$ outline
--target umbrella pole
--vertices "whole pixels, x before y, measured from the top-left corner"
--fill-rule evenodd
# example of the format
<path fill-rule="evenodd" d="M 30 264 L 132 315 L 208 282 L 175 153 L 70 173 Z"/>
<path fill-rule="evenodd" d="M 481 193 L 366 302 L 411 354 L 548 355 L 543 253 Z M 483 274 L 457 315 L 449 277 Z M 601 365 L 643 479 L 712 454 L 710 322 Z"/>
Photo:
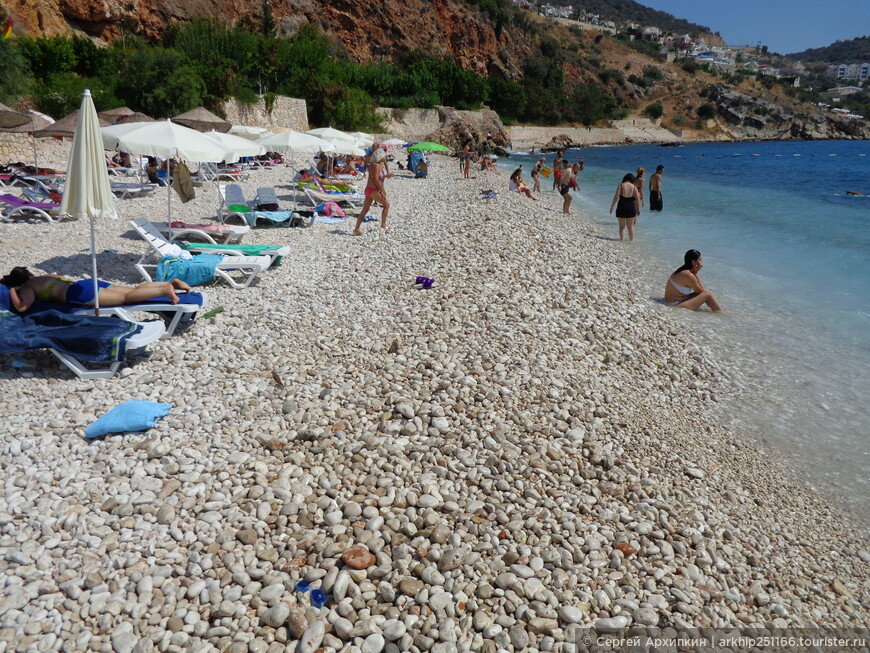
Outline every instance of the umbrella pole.
<path fill-rule="evenodd" d="M 92 268 L 92 275 L 94 290 L 94 310 L 95 316 L 99 317 L 99 287 L 97 275 L 97 262 L 96 255 L 95 232 L 95 221 L 92 217 L 89 221 L 90 223 L 91 258 Z"/>
<path fill-rule="evenodd" d="M 171 185 L 167 184 L 167 194 L 168 226 L 169 240 L 172 241 L 173 239 L 172 227 L 171 208 Z"/>
<path fill-rule="evenodd" d="M 34 167 L 36 171 L 36 175 L 38 175 L 39 171 L 37 157 L 36 141 L 35 136 L 33 132 L 31 132 L 33 149 L 34 157 Z"/>

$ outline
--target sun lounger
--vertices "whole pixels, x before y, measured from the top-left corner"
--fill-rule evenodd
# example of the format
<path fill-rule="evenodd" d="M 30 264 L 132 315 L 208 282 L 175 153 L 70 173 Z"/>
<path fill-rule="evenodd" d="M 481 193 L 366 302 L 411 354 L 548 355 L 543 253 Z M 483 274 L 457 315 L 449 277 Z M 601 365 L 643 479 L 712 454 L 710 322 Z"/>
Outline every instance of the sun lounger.
<path fill-rule="evenodd" d="M 259 274 L 272 264 L 273 260 L 270 256 L 224 256 L 222 261 L 217 266 L 214 272 L 216 277 L 221 279 L 234 288 L 240 289 L 250 286 Z M 169 256 L 177 256 L 180 249 L 177 245 L 162 238 L 145 237 L 145 241 L 149 243 L 154 254 L 161 258 Z M 147 263 L 148 255 L 147 252 L 134 266 L 140 273 L 145 281 L 152 281 L 156 274 L 159 263 Z M 241 278 L 237 279 L 231 276 L 231 272 L 241 274 Z"/>
<path fill-rule="evenodd" d="M 138 323 L 112 317 L 99 317 L 80 315 L 69 315 L 58 311 L 50 310 L 27 316 L 22 316 L 12 313 L 9 306 L 8 289 L 0 284 L 0 353 L 5 354 L 26 352 L 38 349 L 48 349 L 63 363 L 78 376 L 85 379 L 109 378 L 115 375 L 120 366 L 129 356 L 145 351 L 149 345 L 161 338 L 166 330 L 161 321 Z"/>
<path fill-rule="evenodd" d="M 166 238 L 172 240 L 198 241 L 216 244 L 222 243 L 231 244 L 236 244 L 240 242 L 243 236 L 252 229 L 248 226 L 221 224 L 190 224 L 173 220 L 171 230 L 168 222 L 151 222 L 152 226 Z"/>
<path fill-rule="evenodd" d="M 50 202 L 33 202 L 8 193 L 0 196 L 0 203 L 8 207 L 0 213 L 4 218 L 13 219 L 26 219 L 38 217 L 49 222 L 56 222 L 61 221 L 57 214 L 61 204 Z"/>
<path fill-rule="evenodd" d="M 153 192 L 159 186 L 149 183 L 137 184 L 139 183 L 129 183 L 110 181 L 111 192 L 118 198 L 123 199 L 146 196 Z"/>
<path fill-rule="evenodd" d="M 314 207 L 326 202 L 333 202 L 350 206 L 357 209 L 361 208 L 362 203 L 364 200 L 364 195 L 356 192 L 347 193 L 331 192 L 324 192 L 308 188 L 303 191 L 306 196 Z"/>
<path fill-rule="evenodd" d="M 208 295 L 198 290 L 178 294 L 179 302 L 174 305 L 170 297 L 159 297 L 135 304 L 126 304 L 121 306 L 101 307 L 99 311 L 102 316 L 115 316 L 130 321 L 137 321 L 133 318 L 132 313 L 151 313 L 156 314 L 162 318 L 166 331 L 162 337 L 167 338 L 171 337 L 181 322 L 193 322 L 201 309 L 205 308 L 208 303 Z M 54 310 L 64 313 L 84 315 L 93 315 L 94 308 L 78 307 L 37 300 L 30 308 L 25 315 L 29 315 L 48 310 Z"/>
<path fill-rule="evenodd" d="M 261 206 L 268 205 L 279 206 L 274 190 L 266 187 L 258 189 L 257 199 L 250 201 L 246 200 L 239 184 L 220 184 L 221 206 L 219 210 L 219 218 L 225 223 L 239 224 L 245 226 L 254 227 L 261 222 L 273 225 L 298 226 L 308 227 L 314 222 L 290 210 L 263 210 Z"/>
<path fill-rule="evenodd" d="M 174 244 L 191 253 L 198 253 L 219 254 L 232 256 L 245 255 L 270 257 L 272 264 L 280 264 L 280 259 L 290 254 L 290 248 L 285 246 L 260 245 L 220 244 L 189 243 L 177 240 L 170 242 L 145 218 L 140 218 L 130 222 L 136 232 L 144 239 L 152 243 L 155 247 L 159 246 L 165 248 Z"/>
<path fill-rule="evenodd" d="M 216 181 L 227 180 L 232 181 L 245 180 L 249 177 L 250 173 L 240 169 L 221 169 L 215 163 L 200 163 L 199 173 L 191 177 L 196 181 Z"/>

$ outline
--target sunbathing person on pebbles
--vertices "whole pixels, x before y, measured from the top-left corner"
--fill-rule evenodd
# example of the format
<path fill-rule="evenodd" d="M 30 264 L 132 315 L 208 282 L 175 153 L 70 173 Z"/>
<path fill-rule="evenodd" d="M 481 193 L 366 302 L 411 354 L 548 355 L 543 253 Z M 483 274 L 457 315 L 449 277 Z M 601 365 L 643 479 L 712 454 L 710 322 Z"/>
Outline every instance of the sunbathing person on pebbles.
<path fill-rule="evenodd" d="M 55 275 L 35 275 L 24 267 L 17 267 L 1 279 L 0 283 L 8 287 L 11 304 L 18 313 L 26 312 L 36 300 L 87 308 L 94 305 L 94 284 L 92 279 L 74 281 Z M 189 291 L 191 286 L 178 279 L 164 282 L 150 282 L 131 287 L 110 284 L 104 281 L 98 281 L 100 305 L 107 307 L 138 303 L 159 297 L 169 297 L 174 305 L 180 302 L 175 290 Z"/>
<path fill-rule="evenodd" d="M 384 185 L 384 181 L 388 175 L 384 170 L 386 152 L 382 149 L 377 149 L 372 152 L 368 169 L 368 180 L 364 191 L 365 197 L 362 209 L 357 219 L 353 235 L 362 235 L 361 226 L 374 201 L 382 205 L 380 229 L 385 232 L 387 228 L 387 218 L 390 206 Z"/>

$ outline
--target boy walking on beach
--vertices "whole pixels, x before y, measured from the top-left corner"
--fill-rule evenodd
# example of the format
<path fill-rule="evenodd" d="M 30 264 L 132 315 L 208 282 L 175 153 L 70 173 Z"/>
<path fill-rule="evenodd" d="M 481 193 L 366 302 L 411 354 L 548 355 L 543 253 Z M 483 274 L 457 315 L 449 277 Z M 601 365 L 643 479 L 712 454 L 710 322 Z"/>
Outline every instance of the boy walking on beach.
<path fill-rule="evenodd" d="M 662 211 L 663 207 L 663 203 L 661 190 L 662 186 L 662 175 L 664 171 L 664 165 L 658 165 L 655 172 L 650 178 L 649 183 L 649 207 L 651 211 Z"/>

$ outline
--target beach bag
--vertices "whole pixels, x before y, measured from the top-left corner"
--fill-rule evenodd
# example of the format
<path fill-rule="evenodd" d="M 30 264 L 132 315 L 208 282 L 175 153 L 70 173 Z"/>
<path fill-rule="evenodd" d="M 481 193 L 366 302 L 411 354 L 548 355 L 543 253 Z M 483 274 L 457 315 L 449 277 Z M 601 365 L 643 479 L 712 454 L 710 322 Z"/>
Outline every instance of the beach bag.
<path fill-rule="evenodd" d="M 545 177 L 549 178 L 552 172 L 552 170 L 545 166 L 539 169 L 539 173 Z"/>
<path fill-rule="evenodd" d="M 328 217 L 346 217 L 347 214 L 334 202 L 328 202 L 318 205 L 315 209 L 315 211 L 323 214 Z"/>
<path fill-rule="evenodd" d="M 256 210 L 261 211 L 275 211 L 279 210 L 279 205 L 276 203 L 265 203 L 256 205 Z"/>

